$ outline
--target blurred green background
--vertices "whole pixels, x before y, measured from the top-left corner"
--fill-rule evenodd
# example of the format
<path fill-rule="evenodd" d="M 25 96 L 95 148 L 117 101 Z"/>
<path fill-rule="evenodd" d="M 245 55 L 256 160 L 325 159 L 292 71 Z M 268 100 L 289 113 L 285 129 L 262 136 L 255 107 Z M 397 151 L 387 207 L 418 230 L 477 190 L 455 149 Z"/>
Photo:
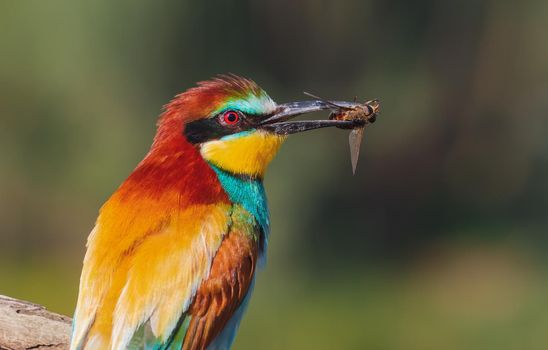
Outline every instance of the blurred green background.
<path fill-rule="evenodd" d="M 105 1 L 49 1 L 27 0 L 0 3 L 0 293 L 40 303 L 57 312 L 72 315 L 86 237 L 93 225 L 99 207 L 132 170 L 147 151 L 155 131 L 156 115 L 172 96 L 218 73 L 232 72 L 253 78 L 278 102 L 306 99 L 302 90 L 333 99 L 382 99 L 382 115 L 366 133 L 356 177 L 351 175 L 346 131 L 321 130 L 290 137 L 271 167 L 265 182 L 271 205 L 272 230 L 267 268 L 259 275 L 256 289 L 236 342 L 235 349 L 545 349 L 548 343 L 548 260 L 545 252 L 548 245 L 548 1 L 379 1 Z"/>

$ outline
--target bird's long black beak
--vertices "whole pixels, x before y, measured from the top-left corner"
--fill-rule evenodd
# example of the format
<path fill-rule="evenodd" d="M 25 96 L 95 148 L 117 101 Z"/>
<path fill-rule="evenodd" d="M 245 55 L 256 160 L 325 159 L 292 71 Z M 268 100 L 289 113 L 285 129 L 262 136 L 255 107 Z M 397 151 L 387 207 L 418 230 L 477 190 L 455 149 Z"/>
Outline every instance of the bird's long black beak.
<path fill-rule="evenodd" d="M 342 109 L 354 108 L 359 105 L 357 103 L 341 101 L 336 101 L 330 102 L 317 100 L 307 101 L 293 102 L 279 105 L 274 114 L 262 121 L 259 126 L 262 129 L 281 135 L 287 135 L 304 131 L 327 127 L 336 127 L 348 129 L 364 125 L 366 121 L 360 120 L 315 120 L 293 121 L 287 121 L 299 115 L 325 110 L 330 110 L 334 112 L 338 112 Z"/>

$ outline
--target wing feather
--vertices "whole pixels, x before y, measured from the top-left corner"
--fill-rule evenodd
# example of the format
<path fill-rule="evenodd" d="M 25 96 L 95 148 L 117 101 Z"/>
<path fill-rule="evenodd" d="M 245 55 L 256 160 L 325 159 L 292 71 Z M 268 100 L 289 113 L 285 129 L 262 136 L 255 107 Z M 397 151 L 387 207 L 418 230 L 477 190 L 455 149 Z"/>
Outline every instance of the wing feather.
<path fill-rule="evenodd" d="M 108 207 L 103 209 L 96 227 L 90 236 L 81 280 L 79 300 L 74 319 L 74 331 L 70 349 L 125 349 L 143 324 L 148 323 L 153 335 L 161 343 L 166 342 L 189 306 L 192 299 L 201 282 L 208 276 L 213 257 L 228 230 L 230 208 L 227 204 L 195 205 L 177 213 L 164 209 L 143 211 L 143 216 L 136 215 L 129 223 L 116 217 L 116 223 L 112 225 Z M 133 237 L 115 237 L 121 224 L 126 234 Z"/>
<path fill-rule="evenodd" d="M 225 237 L 214 259 L 208 278 L 202 282 L 188 311 L 190 320 L 182 350 L 206 350 L 230 323 L 236 312 L 240 308 L 246 297 L 253 282 L 259 248 L 259 243 L 255 235 L 250 235 L 244 230 L 238 229 L 238 224 L 235 224 L 232 230 Z"/>

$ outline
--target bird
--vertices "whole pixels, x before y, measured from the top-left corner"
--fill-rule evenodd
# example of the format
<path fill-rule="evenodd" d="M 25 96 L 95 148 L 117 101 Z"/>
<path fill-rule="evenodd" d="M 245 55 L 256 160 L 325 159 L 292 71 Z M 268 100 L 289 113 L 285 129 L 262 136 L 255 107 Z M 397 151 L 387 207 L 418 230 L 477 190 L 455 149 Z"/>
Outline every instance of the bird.
<path fill-rule="evenodd" d="M 88 237 L 73 321 L 70 350 L 172 349 L 195 350 L 230 350 L 254 285 L 255 274 L 266 253 L 270 222 L 263 180 L 267 167 L 288 135 L 308 130 L 334 126 L 351 129 L 354 121 L 332 120 L 290 120 L 298 115 L 333 108 L 323 101 L 305 101 L 277 104 L 253 80 L 232 74 L 218 76 L 199 83 L 173 98 L 164 108 L 158 120 L 156 133 L 148 153 L 99 210 L 95 225 Z"/>

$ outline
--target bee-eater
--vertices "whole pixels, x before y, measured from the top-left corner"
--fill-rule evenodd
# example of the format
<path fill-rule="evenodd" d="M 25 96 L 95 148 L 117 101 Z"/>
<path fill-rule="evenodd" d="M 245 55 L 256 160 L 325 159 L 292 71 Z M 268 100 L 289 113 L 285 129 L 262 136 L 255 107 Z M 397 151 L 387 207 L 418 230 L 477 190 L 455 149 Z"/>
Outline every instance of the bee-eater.
<path fill-rule="evenodd" d="M 253 81 L 233 75 L 225 75 L 203 82 L 179 95 L 166 105 L 157 125 L 157 132 L 149 152 L 136 168 L 101 208 L 96 224 L 88 238 L 72 332 L 71 349 L 99 350 L 106 349 L 230 349 L 253 285 L 257 262 L 264 256 L 269 232 L 269 214 L 262 180 L 267 167 L 288 134 L 328 126 L 353 127 L 354 121 L 325 120 L 311 121 L 289 121 L 291 117 L 332 107 L 322 101 L 305 101 L 278 105 Z M 352 103 L 338 102 L 344 106 Z"/>

